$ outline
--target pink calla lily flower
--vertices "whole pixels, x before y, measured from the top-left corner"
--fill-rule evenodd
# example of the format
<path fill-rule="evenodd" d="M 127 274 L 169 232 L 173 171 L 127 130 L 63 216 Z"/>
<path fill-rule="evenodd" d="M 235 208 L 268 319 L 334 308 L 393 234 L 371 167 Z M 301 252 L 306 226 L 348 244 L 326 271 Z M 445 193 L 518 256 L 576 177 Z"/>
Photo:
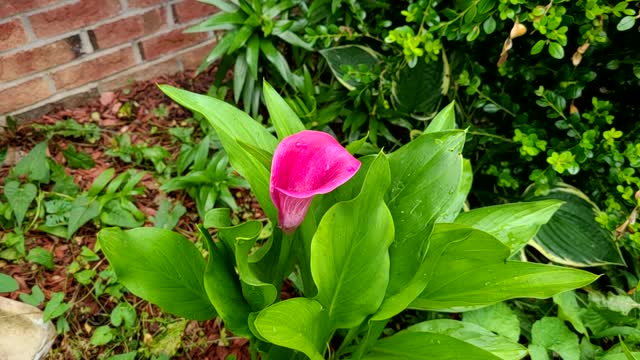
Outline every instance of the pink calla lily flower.
<path fill-rule="evenodd" d="M 318 131 L 305 130 L 285 138 L 276 148 L 272 162 L 270 185 L 270 196 L 278 212 L 279 227 L 286 233 L 292 233 L 303 221 L 313 197 L 318 194 L 329 193 L 346 182 L 355 175 L 361 165 L 360 161 L 355 158 L 330 135 L 326 133 Z"/>

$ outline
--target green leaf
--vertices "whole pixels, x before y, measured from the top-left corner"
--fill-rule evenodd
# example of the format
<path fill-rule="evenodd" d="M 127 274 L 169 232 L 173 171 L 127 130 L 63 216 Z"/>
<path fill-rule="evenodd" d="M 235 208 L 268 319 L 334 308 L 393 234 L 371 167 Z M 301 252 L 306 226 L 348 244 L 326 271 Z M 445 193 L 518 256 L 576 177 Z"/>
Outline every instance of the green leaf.
<path fill-rule="evenodd" d="M 481 326 L 486 329 L 490 330 L 511 340 L 517 342 L 520 336 L 520 322 L 517 315 L 504 303 L 500 303 L 486 307 L 463 313 L 463 321 Z"/>
<path fill-rule="evenodd" d="M 167 325 L 163 332 L 159 335 L 154 337 L 153 342 L 149 345 L 151 353 L 157 356 L 164 356 L 168 358 L 175 356 L 175 355 L 182 345 L 182 339 L 185 329 L 189 322 L 188 320 L 181 319 Z"/>
<path fill-rule="evenodd" d="M 262 52 L 270 63 L 273 65 L 287 83 L 293 86 L 295 86 L 293 79 L 293 75 L 289 67 L 287 60 L 276 48 L 273 44 L 270 39 L 261 39 L 260 48 Z"/>
<path fill-rule="evenodd" d="M 243 88 L 247 77 L 248 69 L 248 65 L 245 58 L 243 53 L 236 57 L 234 69 L 233 84 L 234 100 L 237 104 L 241 97 Z"/>
<path fill-rule="evenodd" d="M 483 23 L 483 28 L 486 34 L 490 34 L 494 32 L 496 28 L 496 23 L 495 19 L 491 16 L 490 15 Z"/>
<path fill-rule="evenodd" d="M 204 285 L 208 298 L 224 322 L 226 327 L 239 336 L 249 337 L 251 333 L 248 326 L 248 318 L 251 310 L 244 298 L 238 278 L 231 259 L 233 254 L 228 251 L 223 242 L 214 243 L 209 234 L 203 227 L 201 231 L 206 241 L 209 252 L 209 256 L 204 274 Z"/>
<path fill-rule="evenodd" d="M 400 70 L 397 74 L 392 83 L 392 100 L 397 110 L 406 113 L 429 113 L 435 110 L 437 104 L 442 96 L 442 92 L 444 68 L 443 62 L 440 58 L 436 61 L 425 62 L 423 58 L 419 60 L 415 67 L 411 68 L 407 66 Z"/>
<path fill-rule="evenodd" d="M 162 91 L 180 104 L 204 115 L 216 131 L 229 157 L 230 162 L 234 169 L 248 181 L 260 204 L 270 219 L 275 223 L 277 218 L 277 212 L 271 200 L 269 193 L 269 172 L 260 161 L 255 158 L 237 142 L 241 141 L 263 151 L 273 154 L 278 141 L 264 128 L 245 113 L 223 101 L 171 87 L 166 85 L 159 85 Z"/>
<path fill-rule="evenodd" d="M 12 277 L 3 273 L 0 273 L 0 293 L 7 293 L 15 291 L 19 289 L 19 286 L 16 280 Z"/>
<path fill-rule="evenodd" d="M 47 303 L 43 312 L 43 321 L 46 322 L 61 316 L 69 310 L 71 306 L 68 303 L 64 302 L 64 293 L 60 292 L 55 292 Z"/>
<path fill-rule="evenodd" d="M 199 0 L 200 2 L 212 5 L 216 7 L 222 11 L 226 13 L 238 11 L 239 7 L 234 1 L 229 2 L 224 0 Z"/>
<path fill-rule="evenodd" d="M 100 346 L 105 345 L 112 341 L 115 337 L 115 330 L 106 325 L 96 328 L 90 340 L 90 343 L 95 346 Z"/>
<path fill-rule="evenodd" d="M 531 49 L 530 53 L 533 55 L 539 54 L 544 48 L 546 41 L 544 40 L 539 40 L 539 41 L 535 43 L 533 47 Z"/>
<path fill-rule="evenodd" d="M 179 202 L 173 204 L 170 200 L 166 199 L 161 199 L 159 207 L 157 213 L 153 219 L 155 227 L 171 230 L 177 225 L 180 219 L 186 212 L 186 208 Z"/>
<path fill-rule="evenodd" d="M 110 356 L 105 360 L 135 360 L 138 353 L 137 351 L 131 351 L 129 352 Z"/>
<path fill-rule="evenodd" d="M 454 130 L 456 126 L 455 117 L 455 101 L 452 101 L 435 116 L 429 123 L 427 127 L 424 132 L 427 133 L 442 131 L 450 130 Z"/>
<path fill-rule="evenodd" d="M 305 298 L 293 298 L 274 304 L 263 310 L 257 316 L 254 323 L 256 329 L 263 338 L 274 344 L 299 351 L 303 353 L 313 360 L 324 360 L 323 354 L 330 331 L 330 324 L 327 312 L 318 301 Z"/>
<path fill-rule="evenodd" d="M 63 152 L 64 157 L 67 161 L 67 165 L 71 168 L 76 169 L 90 169 L 95 166 L 95 162 L 91 156 L 84 152 L 80 152 L 76 151 L 75 147 L 71 143 Z"/>
<path fill-rule="evenodd" d="M 625 356 L 626 356 L 627 360 L 637 360 L 636 356 L 632 353 L 630 351 L 626 344 L 624 343 L 622 339 L 620 339 L 620 345 L 622 349 Z"/>
<path fill-rule="evenodd" d="M 596 215 L 600 211 L 597 207 L 585 194 L 570 186 L 564 184 L 552 189 L 548 195 L 537 197 L 527 198 L 527 200 L 557 199 L 565 202 L 547 223 L 541 227 L 534 239 L 530 244 L 552 261 L 571 266 L 598 266 L 610 264 L 619 265 L 624 265 L 624 261 L 616 244 L 611 232 L 604 229 L 595 219 Z"/>
<path fill-rule="evenodd" d="M 355 78 L 346 76 L 347 72 L 345 69 L 350 68 L 358 69 L 362 64 L 368 69 L 373 70 L 380 61 L 379 56 L 375 51 L 367 47 L 358 45 L 348 45 L 324 49 L 319 52 L 326 60 L 331 70 L 338 81 L 349 90 L 353 90 L 362 83 Z"/>
<path fill-rule="evenodd" d="M 471 166 L 471 161 L 468 159 L 463 159 L 463 167 L 461 181 L 457 190 L 454 195 L 454 198 L 450 200 L 449 204 L 444 208 L 436 221 L 438 223 L 451 223 L 455 220 L 463 209 L 469 193 L 470 193 L 473 181 L 473 170 Z"/>
<path fill-rule="evenodd" d="M 86 195 L 82 195 L 76 198 L 75 198 L 71 206 L 67 231 L 67 238 L 69 238 L 82 226 L 89 221 L 97 217 L 100 213 L 100 204 L 94 200 L 90 200 Z"/>
<path fill-rule="evenodd" d="M 531 344 L 536 345 L 556 353 L 564 360 L 580 360 L 580 350 L 578 336 L 566 327 L 563 321 L 557 318 L 551 317 L 544 317 L 534 323 L 531 330 Z"/>
<path fill-rule="evenodd" d="M 248 66 L 250 73 L 254 79 L 258 79 L 259 52 L 260 50 L 260 38 L 257 33 L 255 34 L 249 39 L 246 52 L 246 62 Z"/>
<path fill-rule="evenodd" d="M 103 224 L 108 225 L 129 228 L 139 227 L 144 224 L 144 219 L 138 219 L 120 200 L 112 200 L 107 203 L 100 215 L 100 220 Z"/>
<path fill-rule="evenodd" d="M 135 324 L 137 316 L 135 308 L 129 304 L 125 302 L 121 302 L 113 309 L 110 316 L 111 324 L 116 327 L 120 327 L 123 323 L 126 328 L 132 329 Z"/>
<path fill-rule="evenodd" d="M 96 177 L 90 188 L 88 192 L 88 196 L 92 197 L 98 195 L 107 185 L 113 177 L 115 173 L 115 169 L 111 168 L 108 168 L 101 173 L 98 177 Z"/>
<path fill-rule="evenodd" d="M 48 183 L 50 176 L 50 169 L 47 154 L 48 144 L 46 141 L 38 144 L 23 158 L 18 162 L 12 172 L 17 176 L 26 176 L 29 181 L 35 181 L 41 183 Z"/>
<path fill-rule="evenodd" d="M 422 360 L 455 360 L 459 359 L 472 360 L 499 360 L 501 358 L 462 340 L 447 335 L 428 332 L 414 331 L 402 331 L 392 336 L 384 338 L 376 343 L 372 351 L 363 357 L 363 360 L 397 360 L 401 359 Z"/>
<path fill-rule="evenodd" d="M 562 59 L 564 56 L 564 48 L 558 43 L 553 41 L 549 43 L 549 54 L 553 57 L 557 59 Z"/>
<path fill-rule="evenodd" d="M 514 203 L 485 207 L 472 210 L 461 214 L 455 219 L 455 223 L 464 225 L 484 231 L 494 236 L 504 244 L 510 248 L 512 254 L 521 250 L 536 234 L 542 225 L 546 224 L 556 211 L 563 205 L 562 201 L 550 199 L 542 201 Z"/>
<path fill-rule="evenodd" d="M 427 281 L 419 270 L 425 259 L 428 247 L 428 238 L 436 219 L 451 200 L 459 186 L 462 170 L 462 157 L 460 153 L 464 144 L 465 132 L 458 130 L 424 134 L 389 155 L 389 160 L 392 177 L 392 182 L 387 195 L 387 203 L 393 216 L 396 235 L 396 239 L 390 248 L 391 267 L 389 285 L 385 301 L 392 301 L 382 307 L 391 306 L 387 311 L 393 316 L 406 307 L 422 290 Z M 410 285 L 412 289 L 407 295 L 399 293 Z M 392 297 L 401 294 L 397 298 Z"/>
<path fill-rule="evenodd" d="M 98 240 L 102 250 L 113 268 L 120 282 L 136 295 L 163 308 L 166 312 L 194 320 L 206 320 L 215 317 L 216 313 L 207 296 L 204 286 L 203 276 L 205 269 L 205 263 L 199 250 L 188 240 L 181 235 L 167 230 L 154 228 L 141 228 L 124 231 L 116 228 L 102 229 L 98 234 Z"/>
<path fill-rule="evenodd" d="M 7 181 L 4 187 L 4 194 L 7 199 L 16 219 L 18 225 L 21 225 L 28 210 L 31 204 L 36 197 L 39 189 L 33 184 L 29 183 L 22 185 L 17 181 Z"/>
<path fill-rule="evenodd" d="M 561 292 L 585 286 L 595 280 L 597 276 L 588 272 L 569 268 L 515 261 L 506 261 L 510 254 L 509 249 L 494 237 L 482 231 L 455 224 L 437 224 L 430 240 L 430 245 L 425 262 L 430 264 L 431 268 L 425 271 L 430 277 L 425 291 L 412 303 L 411 307 L 426 310 L 451 311 L 463 310 L 469 307 L 488 305 L 509 299 L 522 297 L 547 298 Z"/>
<path fill-rule="evenodd" d="M 292 135 L 306 129 L 294 111 L 289 106 L 286 102 L 270 84 L 265 80 L 263 83 L 263 92 L 267 108 L 272 122 L 275 128 L 279 138 L 281 140 L 288 136 Z"/>
<path fill-rule="evenodd" d="M 247 17 L 244 13 L 239 11 L 235 12 L 220 12 L 213 15 L 204 21 L 185 30 L 186 33 L 205 32 L 219 30 L 230 30 L 234 29 L 239 25 L 243 24 Z"/>
<path fill-rule="evenodd" d="M 31 294 L 26 294 L 24 293 L 19 295 L 19 299 L 23 302 L 31 305 L 37 307 L 41 305 L 45 299 L 44 294 L 38 285 L 35 285 L 32 289 Z M 3 274 L 0 274 L 0 278 L 1 278 Z"/>
<path fill-rule="evenodd" d="M 635 24 L 635 20 L 636 20 L 635 16 L 626 16 L 621 19 L 621 20 L 617 25 L 616 27 L 618 31 L 625 31 L 631 29 Z"/>
<path fill-rule="evenodd" d="M 265 269 L 263 269 L 263 263 L 254 259 L 252 255 L 257 255 L 258 251 L 254 247 L 262 231 L 262 224 L 257 221 L 249 221 L 236 226 L 216 226 L 218 230 L 218 238 L 222 241 L 231 246 L 234 250 L 237 272 L 242 283 L 242 291 L 245 299 L 249 304 L 253 310 L 260 310 L 275 302 L 279 294 L 277 288 L 272 284 L 264 281 L 260 278 L 265 275 Z M 264 266 L 271 268 L 270 263 L 266 262 Z M 268 248 L 266 244 L 263 244 L 263 248 Z"/>
<path fill-rule="evenodd" d="M 85 269 L 74 274 L 74 278 L 81 284 L 86 286 L 90 284 L 93 280 L 96 275 L 96 271 L 92 269 Z"/>
<path fill-rule="evenodd" d="M 578 332 L 587 336 L 587 331 L 583 322 L 582 317 L 585 311 L 578 306 L 576 295 L 574 291 L 567 291 L 553 296 L 553 300 L 558 306 L 558 317 L 563 320 L 569 321 Z"/>
<path fill-rule="evenodd" d="M 311 244 L 311 271 L 318 290 L 317 299 L 325 308 L 335 328 L 350 328 L 358 325 L 369 315 L 375 313 L 382 302 L 388 282 L 389 264 L 388 248 L 394 237 L 393 218 L 382 197 L 390 183 L 390 175 L 387 157 L 383 154 L 379 154 L 369 168 L 360 194 L 352 200 L 338 203 L 327 211 L 320 222 Z"/>
<path fill-rule="evenodd" d="M 52 270 L 54 267 L 53 256 L 50 252 L 43 248 L 38 246 L 30 250 L 26 258 L 28 261 L 42 265 L 46 267 L 47 269 Z"/>
<path fill-rule="evenodd" d="M 495 334 L 481 326 L 470 323 L 447 319 L 440 319 L 422 322 L 411 326 L 406 331 L 435 333 L 450 336 L 489 352 L 498 357 L 505 360 L 516 360 L 521 359 L 527 355 L 527 350 L 522 345 L 518 344 L 517 339 L 511 339 L 501 336 Z"/>

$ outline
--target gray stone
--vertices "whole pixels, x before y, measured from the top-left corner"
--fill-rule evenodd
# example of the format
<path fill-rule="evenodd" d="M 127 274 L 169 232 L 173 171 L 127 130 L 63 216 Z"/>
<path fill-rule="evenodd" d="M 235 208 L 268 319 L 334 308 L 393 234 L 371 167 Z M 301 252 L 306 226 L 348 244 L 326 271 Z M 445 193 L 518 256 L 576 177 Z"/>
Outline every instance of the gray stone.
<path fill-rule="evenodd" d="M 43 322 L 43 312 L 37 308 L 27 304 L 9 299 L 0 297 L 0 360 L 35 360 L 43 358 L 49 350 L 56 336 L 56 332 L 55 328 L 51 322 Z"/>

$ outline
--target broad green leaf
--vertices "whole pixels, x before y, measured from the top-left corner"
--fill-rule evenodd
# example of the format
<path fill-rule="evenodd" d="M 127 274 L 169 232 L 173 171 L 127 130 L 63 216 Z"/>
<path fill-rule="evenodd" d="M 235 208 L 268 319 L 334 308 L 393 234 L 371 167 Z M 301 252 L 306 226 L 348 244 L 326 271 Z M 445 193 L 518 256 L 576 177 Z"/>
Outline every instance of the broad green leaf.
<path fill-rule="evenodd" d="M 308 51 L 312 51 L 314 50 L 311 44 L 308 43 L 301 38 L 293 32 L 291 31 L 283 31 L 285 32 L 280 32 L 275 35 L 277 36 L 286 42 L 292 45 L 300 47 Z"/>
<path fill-rule="evenodd" d="M 426 332 L 447 335 L 470 344 L 487 351 L 505 360 L 517 360 L 521 359 L 527 355 L 527 350 L 521 345 L 516 340 L 497 335 L 486 329 L 478 325 L 470 323 L 447 319 L 440 319 L 422 322 L 411 326 L 406 331 L 417 332 Z"/>
<path fill-rule="evenodd" d="M 633 360 L 633 358 L 630 359 L 628 355 L 624 353 L 614 353 L 610 354 L 606 354 L 605 356 L 598 358 L 598 360 Z M 636 358 L 636 359 L 640 359 L 640 352 L 630 352 L 630 354 Z"/>
<path fill-rule="evenodd" d="M 364 356 L 363 360 L 399 360 L 403 359 L 420 360 L 497 360 L 501 358 L 487 351 L 451 336 L 430 332 L 408 331 L 403 331 L 378 341 L 371 352 Z"/>
<path fill-rule="evenodd" d="M 6 274 L 2 273 L 0 273 L 0 293 L 6 293 L 15 291 L 19 289 L 19 286 L 16 280 L 12 277 Z"/>
<path fill-rule="evenodd" d="M 563 321 L 554 317 L 544 317 L 534 323 L 531 330 L 532 344 L 557 353 L 564 360 L 580 360 L 580 353 L 579 340 L 577 335 L 567 328 Z"/>
<path fill-rule="evenodd" d="M 367 47 L 358 45 L 345 45 L 321 50 L 320 53 L 326 60 L 331 70 L 339 82 L 349 90 L 353 90 L 362 83 L 354 77 L 348 75 L 348 69 L 353 69 L 358 70 L 361 66 L 366 67 L 369 71 L 373 71 L 380 61 L 379 56 L 375 51 Z"/>
<path fill-rule="evenodd" d="M 34 147 L 28 154 L 17 163 L 13 170 L 13 174 L 17 176 L 26 176 L 28 180 L 43 183 L 48 183 L 50 178 L 50 169 L 47 155 L 48 143 L 46 142 L 41 142 Z"/>
<path fill-rule="evenodd" d="M 78 152 L 72 144 L 62 151 L 64 156 L 67 161 L 67 165 L 71 168 L 78 169 L 90 169 L 95 166 L 95 162 L 92 157 L 88 154 L 82 151 Z"/>
<path fill-rule="evenodd" d="M 584 312 L 584 309 L 580 308 L 577 302 L 575 291 L 567 291 L 553 296 L 553 300 L 558 306 L 558 316 L 559 318 L 570 322 L 577 331 L 582 334 L 587 335 L 587 331 L 582 321 L 582 316 Z"/>
<path fill-rule="evenodd" d="M 67 231 L 67 238 L 70 238 L 82 225 L 95 218 L 100 214 L 100 205 L 98 201 L 89 199 L 86 195 L 82 195 L 75 198 L 71 206 Z"/>
<path fill-rule="evenodd" d="M 436 222 L 439 223 L 449 223 L 454 222 L 463 209 L 469 193 L 470 193 L 473 181 L 473 170 L 471 166 L 471 161 L 468 159 L 463 159 L 463 167 L 461 181 L 458 189 L 454 195 L 453 199 L 449 203 L 442 211 Z"/>
<path fill-rule="evenodd" d="M 117 228 L 107 228 L 98 232 L 98 240 L 102 250 L 116 273 L 119 282 L 136 295 L 159 306 L 168 313 L 195 320 L 206 320 L 215 317 L 216 313 L 209 300 L 205 290 L 203 276 L 205 269 L 205 262 L 199 250 L 188 240 L 181 235 L 167 230 L 155 228 L 141 228 L 124 231 Z"/>
<path fill-rule="evenodd" d="M 631 311 L 635 309 L 640 309 L 640 304 L 635 301 L 634 299 L 629 296 L 625 295 L 607 294 L 609 295 L 605 295 L 599 292 L 593 291 L 588 294 L 589 302 L 603 309 L 606 309 L 623 315 L 628 316 Z"/>
<path fill-rule="evenodd" d="M 255 251 L 254 247 L 262 231 L 262 224 L 257 221 L 249 221 L 233 227 L 225 226 L 215 226 L 218 230 L 218 238 L 232 248 L 234 252 L 237 272 L 242 283 L 242 292 L 246 300 L 253 310 L 260 310 L 273 303 L 279 294 L 277 289 L 273 284 L 263 281 L 262 276 L 265 276 L 261 270 L 261 264 L 250 261 L 250 252 Z"/>
<path fill-rule="evenodd" d="M 279 138 L 281 140 L 288 136 L 292 135 L 306 129 L 296 114 L 272 86 L 265 80 L 263 83 L 263 90 L 265 101 L 271 121 L 275 128 Z"/>
<path fill-rule="evenodd" d="M 369 315 L 375 313 L 382 302 L 388 282 L 389 266 L 388 248 L 394 237 L 393 220 L 383 198 L 385 192 L 390 182 L 390 175 L 387 157 L 383 154 L 379 154 L 369 168 L 360 194 L 352 200 L 338 203 L 328 210 L 321 220 L 311 243 L 311 271 L 318 290 L 317 299 L 326 309 L 334 327 L 339 328 L 350 328 L 358 325 Z"/>
<path fill-rule="evenodd" d="M 131 329 L 135 324 L 137 316 L 135 308 L 131 305 L 125 302 L 120 302 L 112 311 L 110 317 L 111 322 L 114 326 L 118 327 L 124 324 L 125 327 Z"/>
<path fill-rule="evenodd" d="M 38 246 L 30 250 L 26 258 L 28 261 L 45 266 L 47 269 L 52 270 L 54 266 L 53 256 L 52 253 L 43 248 Z"/>
<path fill-rule="evenodd" d="M 96 328 L 90 340 L 90 344 L 95 346 L 99 346 L 106 345 L 114 339 L 116 335 L 115 330 L 107 325 L 103 325 L 105 326 L 100 326 Z"/>
<path fill-rule="evenodd" d="M 598 266 L 610 264 L 619 265 L 624 265 L 624 261 L 616 244 L 612 233 L 604 229 L 594 218 L 599 211 L 597 206 L 583 193 L 567 184 L 551 189 L 549 195 L 526 199 L 531 200 L 558 199 L 565 202 L 547 223 L 541 227 L 534 239 L 530 244 L 551 260 L 557 263 L 573 266 Z"/>
<path fill-rule="evenodd" d="M 392 101 L 397 110 L 406 113 L 430 113 L 434 111 L 438 102 L 442 96 L 442 91 L 444 70 L 444 66 L 442 60 L 433 61 L 427 62 L 423 59 L 419 59 L 417 65 L 412 68 L 408 66 L 399 71 L 392 83 Z"/>
<path fill-rule="evenodd" d="M 201 2 L 212 5 L 216 7 L 222 11 L 226 13 L 233 12 L 237 11 L 239 8 L 236 1 L 230 0 L 232 1 L 218 0 L 197 0 Z"/>
<path fill-rule="evenodd" d="M 620 345 L 622 349 L 624 354 L 627 358 L 627 360 L 637 360 L 637 357 L 632 353 L 622 339 L 620 339 Z"/>
<path fill-rule="evenodd" d="M 330 321 L 326 310 L 317 301 L 305 298 L 293 298 L 274 304 L 263 310 L 257 316 L 254 323 L 256 329 L 263 338 L 274 344 L 299 351 L 303 353 L 313 360 L 324 360 L 323 354 L 330 332 Z"/>
<path fill-rule="evenodd" d="M 427 133 L 442 131 L 451 130 L 455 129 L 456 124 L 455 119 L 455 101 L 453 101 L 440 111 L 429 123 L 427 127 L 424 132 Z"/>
<path fill-rule="evenodd" d="M 209 256 L 204 274 L 204 287 L 211 303 L 215 308 L 218 314 L 228 328 L 234 333 L 240 336 L 249 337 L 251 334 L 248 325 L 248 318 L 251 310 L 244 298 L 240 284 L 232 260 L 232 255 L 225 246 L 223 242 L 214 243 L 208 232 L 202 227 L 201 232 L 205 238 L 209 252 Z"/>
<path fill-rule="evenodd" d="M 40 306 L 45 299 L 44 294 L 38 285 L 35 285 L 32 289 L 31 294 L 24 293 L 19 295 L 19 299 L 23 302 L 31 305 L 36 307 Z M 0 274 L 0 279 L 5 274 Z M 1 289 L 1 284 L 0 287 Z"/>
<path fill-rule="evenodd" d="M 540 40 L 531 48 L 530 53 L 533 55 L 539 54 L 544 48 L 546 41 L 544 40 Z"/>
<path fill-rule="evenodd" d="M 509 299 L 522 297 L 547 298 L 561 292 L 585 286 L 595 280 L 597 276 L 591 273 L 574 269 L 547 265 L 514 261 L 506 261 L 510 254 L 509 249 L 494 237 L 482 231 L 455 224 L 437 224 L 430 240 L 430 247 L 425 261 L 432 265 L 426 273 L 430 274 L 430 279 L 424 292 L 412 303 L 411 307 L 426 310 L 455 311 L 461 308 L 494 304 Z"/>
<path fill-rule="evenodd" d="M 29 183 L 22 185 L 17 181 L 7 181 L 4 187 L 4 194 L 7 199 L 15 217 L 18 225 L 21 225 L 28 210 L 31 204 L 36 197 L 39 189 L 33 184 Z"/>
<path fill-rule="evenodd" d="M 216 131 L 227 153 L 231 164 L 249 183 L 261 206 L 270 219 L 275 223 L 277 218 L 277 212 L 271 201 L 269 193 L 269 171 L 265 169 L 261 162 L 239 145 L 237 141 L 241 141 L 263 151 L 273 154 L 278 141 L 258 123 L 245 113 L 223 101 L 171 87 L 166 85 L 160 85 L 161 90 L 170 97 L 182 105 L 204 115 Z"/>
<path fill-rule="evenodd" d="M 517 342 L 520 336 L 520 322 L 517 316 L 509 306 L 504 303 L 500 303 L 486 307 L 463 313 L 463 321 L 475 324 L 492 331 L 507 338 Z"/>
<path fill-rule="evenodd" d="M 65 302 L 64 299 L 65 294 L 61 292 L 55 292 L 51 297 L 43 311 L 43 321 L 48 321 L 56 318 L 66 313 L 71 307 L 71 305 Z"/>
<path fill-rule="evenodd" d="M 534 237 L 542 225 L 546 224 L 556 211 L 563 205 L 563 201 L 551 200 L 515 203 L 485 207 L 472 210 L 461 214 L 455 219 L 455 223 L 464 225 L 484 231 L 494 236 L 504 244 L 509 247 L 512 254 L 518 252 L 529 241 Z"/>
<path fill-rule="evenodd" d="M 462 159 L 461 152 L 465 137 L 464 131 L 454 130 L 450 131 L 424 134 L 389 155 L 389 160 L 392 177 L 392 182 L 387 195 L 387 203 L 393 216 L 396 233 L 396 239 L 390 248 L 391 265 L 389 289 L 387 295 L 392 295 L 400 291 L 414 276 L 425 258 L 428 246 L 428 238 L 435 221 L 441 212 L 450 202 L 459 186 L 462 170 Z"/>

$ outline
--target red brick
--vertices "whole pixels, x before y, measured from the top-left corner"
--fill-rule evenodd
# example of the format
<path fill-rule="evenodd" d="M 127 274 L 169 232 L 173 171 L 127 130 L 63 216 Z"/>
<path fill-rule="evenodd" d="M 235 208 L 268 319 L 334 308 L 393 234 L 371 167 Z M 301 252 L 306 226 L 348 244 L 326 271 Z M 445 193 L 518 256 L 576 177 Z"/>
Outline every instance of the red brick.
<path fill-rule="evenodd" d="M 0 114 L 7 113 L 11 111 L 19 109 L 37 102 L 46 98 L 52 95 L 45 78 L 39 77 L 19 84 L 7 89 L 0 91 Z"/>
<path fill-rule="evenodd" d="M 168 0 L 129 0 L 128 3 L 128 7 L 131 8 L 143 8 L 155 5 L 162 3 L 167 3 L 170 1 Z"/>
<path fill-rule="evenodd" d="M 122 75 L 118 75 L 113 79 L 99 83 L 100 92 L 109 91 L 125 87 L 136 81 L 139 81 L 151 79 L 164 75 L 170 75 L 180 72 L 176 59 L 170 59 L 160 63 L 154 64 L 145 64 L 132 68 Z"/>
<path fill-rule="evenodd" d="M 182 2 L 174 4 L 173 8 L 176 20 L 179 23 L 185 23 L 198 18 L 202 18 L 217 12 L 219 10 L 215 7 L 195 0 L 183 0 Z"/>
<path fill-rule="evenodd" d="M 0 24 L 0 51 L 12 49 L 20 46 L 27 43 L 28 39 L 20 20 L 16 19 L 15 20 Z"/>
<path fill-rule="evenodd" d="M 53 4 L 61 0 L 2 0 L 2 6 L 0 6 L 0 18 L 8 17 L 15 14 L 22 13 L 38 8 Z"/>
<path fill-rule="evenodd" d="M 203 33 L 185 34 L 183 29 L 178 29 L 167 33 L 159 35 L 141 42 L 140 46 L 144 59 L 147 60 L 154 59 L 177 50 L 193 45 L 206 39 L 207 35 Z"/>
<path fill-rule="evenodd" d="M 102 49 L 111 47 L 145 35 L 153 33 L 162 28 L 166 25 L 164 13 L 163 9 L 155 9 L 140 15 L 133 16 L 99 26 L 95 29 L 90 31 L 89 35 L 94 43 L 94 47 Z"/>
<path fill-rule="evenodd" d="M 198 68 L 202 62 L 214 48 L 216 43 L 214 39 L 213 41 L 209 41 L 201 46 L 199 46 L 180 55 L 179 59 L 182 63 L 185 70 L 194 70 Z"/>
<path fill-rule="evenodd" d="M 119 0 L 79 0 L 79 1 L 30 16 L 30 20 L 34 31 L 38 38 L 49 37 L 86 26 L 97 21 L 111 17 L 117 14 L 120 10 L 120 5 Z"/>
<path fill-rule="evenodd" d="M 76 35 L 39 47 L 15 53 L 8 55 L 0 56 L 0 82 L 4 81 L 8 81 L 19 78 L 34 72 L 43 70 L 72 61 L 82 54 L 81 49 L 81 41 L 79 35 Z"/>
<path fill-rule="evenodd" d="M 104 78 L 108 76 L 126 69 L 134 65 L 135 62 L 132 49 L 130 48 L 125 48 L 120 50 L 100 57 L 85 61 L 79 64 L 58 71 L 53 74 L 53 78 L 55 82 L 57 89 L 62 89 L 73 88 L 83 84 Z"/>

